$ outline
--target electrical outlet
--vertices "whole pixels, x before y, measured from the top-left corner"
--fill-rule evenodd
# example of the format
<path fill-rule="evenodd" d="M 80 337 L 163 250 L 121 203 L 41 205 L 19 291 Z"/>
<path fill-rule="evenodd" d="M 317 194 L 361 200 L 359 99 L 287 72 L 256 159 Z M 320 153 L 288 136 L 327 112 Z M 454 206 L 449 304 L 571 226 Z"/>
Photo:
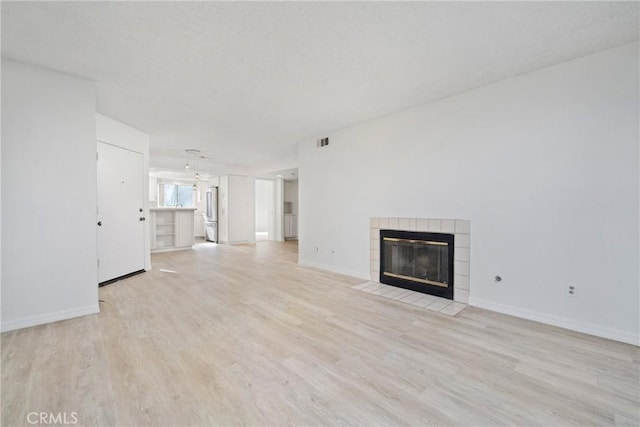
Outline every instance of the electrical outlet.
<path fill-rule="evenodd" d="M 577 297 L 577 288 L 575 284 L 569 283 L 566 288 L 566 297 L 575 298 Z"/>
<path fill-rule="evenodd" d="M 320 250 L 319 246 L 316 246 L 316 251 L 318 254 Z"/>

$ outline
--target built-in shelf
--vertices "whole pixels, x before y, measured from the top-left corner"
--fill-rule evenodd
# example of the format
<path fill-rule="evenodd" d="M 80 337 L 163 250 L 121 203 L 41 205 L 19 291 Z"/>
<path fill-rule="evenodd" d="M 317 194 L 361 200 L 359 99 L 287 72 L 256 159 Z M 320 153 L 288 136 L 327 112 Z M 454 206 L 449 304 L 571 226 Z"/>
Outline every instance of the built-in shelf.
<path fill-rule="evenodd" d="M 166 251 L 186 249 L 191 248 L 194 242 L 194 234 L 193 229 L 194 217 L 193 213 L 196 209 L 185 209 L 151 208 L 151 251 Z"/>

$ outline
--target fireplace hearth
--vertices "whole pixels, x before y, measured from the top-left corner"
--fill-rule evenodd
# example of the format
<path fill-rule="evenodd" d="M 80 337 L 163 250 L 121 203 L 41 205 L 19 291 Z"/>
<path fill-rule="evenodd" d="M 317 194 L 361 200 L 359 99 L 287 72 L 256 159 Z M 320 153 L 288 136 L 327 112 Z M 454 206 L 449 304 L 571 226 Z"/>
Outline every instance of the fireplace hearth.
<path fill-rule="evenodd" d="M 449 299 L 453 299 L 454 293 L 453 281 L 454 277 L 454 234 L 381 229 L 380 234 L 380 270 L 379 281 L 383 283 Z"/>

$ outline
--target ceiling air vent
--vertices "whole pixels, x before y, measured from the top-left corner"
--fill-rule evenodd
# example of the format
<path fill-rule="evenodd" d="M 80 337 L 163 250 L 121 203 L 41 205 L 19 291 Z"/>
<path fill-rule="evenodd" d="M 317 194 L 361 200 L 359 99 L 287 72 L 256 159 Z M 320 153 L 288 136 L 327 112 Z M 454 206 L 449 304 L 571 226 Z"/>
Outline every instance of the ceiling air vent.
<path fill-rule="evenodd" d="M 320 147 L 324 147 L 329 145 L 329 138 L 327 137 L 325 138 L 324 138 L 317 140 L 317 146 Z"/>

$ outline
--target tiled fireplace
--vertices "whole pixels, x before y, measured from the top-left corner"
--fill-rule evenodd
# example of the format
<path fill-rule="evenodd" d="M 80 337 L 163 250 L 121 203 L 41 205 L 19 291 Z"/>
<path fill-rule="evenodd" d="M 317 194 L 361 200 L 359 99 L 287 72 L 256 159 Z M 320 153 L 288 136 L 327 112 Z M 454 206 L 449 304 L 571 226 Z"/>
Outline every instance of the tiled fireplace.
<path fill-rule="evenodd" d="M 373 217 L 370 222 L 370 253 L 371 281 L 380 282 L 380 266 L 386 262 L 381 260 L 380 229 L 384 232 L 383 243 L 387 243 L 387 261 L 388 265 L 392 250 L 394 254 L 407 253 L 417 254 L 417 257 L 422 257 L 426 254 L 434 254 L 438 246 L 445 248 L 445 241 L 450 243 L 453 236 L 452 247 L 448 248 L 450 258 L 453 262 L 453 271 L 446 271 L 443 277 L 447 277 L 448 282 L 453 282 L 452 295 L 454 301 L 468 303 L 469 294 L 470 250 L 470 224 L 469 220 L 451 219 L 394 218 Z M 431 272 L 416 273 L 414 268 L 414 278 L 408 273 L 393 271 L 387 266 L 383 277 L 385 282 L 399 286 L 451 299 L 451 289 L 445 291 L 445 285 Z M 447 270 L 447 260 L 443 259 L 442 264 L 443 270 Z M 407 283 L 398 283 L 399 280 Z"/>

